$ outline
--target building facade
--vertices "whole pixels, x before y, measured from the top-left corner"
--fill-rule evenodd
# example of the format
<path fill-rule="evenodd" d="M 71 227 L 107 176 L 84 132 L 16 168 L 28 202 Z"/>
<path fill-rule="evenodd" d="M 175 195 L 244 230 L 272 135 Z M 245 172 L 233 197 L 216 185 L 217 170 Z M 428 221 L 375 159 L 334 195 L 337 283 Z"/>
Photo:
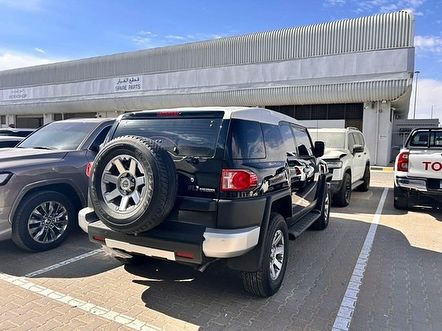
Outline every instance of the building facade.
<path fill-rule="evenodd" d="M 0 117 L 2 125 L 37 126 L 56 120 L 77 117 L 113 117 L 126 111 L 187 106 L 264 106 L 282 112 L 311 125 L 321 125 L 333 120 L 342 126 L 356 126 L 365 133 L 374 164 L 387 164 L 390 160 L 391 133 L 394 119 L 407 117 L 414 67 L 414 17 L 407 10 L 393 13 L 307 26 L 146 50 L 4 71 L 0 72 Z"/>

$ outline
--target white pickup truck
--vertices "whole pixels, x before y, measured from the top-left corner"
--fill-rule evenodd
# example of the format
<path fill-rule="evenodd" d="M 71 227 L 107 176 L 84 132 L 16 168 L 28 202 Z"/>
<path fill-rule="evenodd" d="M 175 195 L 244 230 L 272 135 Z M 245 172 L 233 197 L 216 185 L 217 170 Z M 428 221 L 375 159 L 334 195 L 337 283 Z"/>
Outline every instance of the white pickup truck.
<path fill-rule="evenodd" d="M 412 131 L 409 136 L 404 147 L 400 152 L 396 159 L 395 164 L 394 208 L 405 210 L 415 204 L 432 206 L 442 208 L 442 128 L 420 128 Z"/>

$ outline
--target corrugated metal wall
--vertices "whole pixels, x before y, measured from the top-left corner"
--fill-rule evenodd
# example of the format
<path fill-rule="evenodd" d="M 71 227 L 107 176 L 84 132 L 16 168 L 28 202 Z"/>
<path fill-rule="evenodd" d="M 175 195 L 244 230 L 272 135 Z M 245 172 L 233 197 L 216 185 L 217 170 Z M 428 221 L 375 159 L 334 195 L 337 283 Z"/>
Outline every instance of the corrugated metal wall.
<path fill-rule="evenodd" d="M 181 45 L 87 59 L 0 72 L 0 89 L 18 87 L 72 82 L 134 74 L 153 73 L 184 70 L 189 69 L 275 61 L 383 49 L 413 47 L 414 25 L 412 14 L 405 11 L 315 25 L 260 33 Z"/>

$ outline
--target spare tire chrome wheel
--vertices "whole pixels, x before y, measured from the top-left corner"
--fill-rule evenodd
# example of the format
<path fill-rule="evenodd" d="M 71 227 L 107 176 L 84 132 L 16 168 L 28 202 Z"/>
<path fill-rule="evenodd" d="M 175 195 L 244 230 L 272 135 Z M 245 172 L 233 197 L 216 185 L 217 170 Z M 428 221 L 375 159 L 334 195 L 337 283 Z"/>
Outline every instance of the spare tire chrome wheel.
<path fill-rule="evenodd" d="M 123 136 L 112 140 L 106 144 L 98 154 L 92 166 L 89 186 L 90 198 L 96 214 L 101 221 L 111 229 L 130 234 L 140 233 L 151 229 L 160 224 L 169 214 L 174 206 L 177 190 L 177 176 L 174 161 L 167 151 L 151 139 L 135 136 Z"/>
<path fill-rule="evenodd" d="M 105 167 L 101 177 L 101 191 L 103 192 L 104 200 L 108 207 L 118 212 L 125 212 L 138 207 L 143 199 L 152 200 L 153 182 L 152 170 L 150 166 L 142 166 L 139 161 L 132 156 L 128 155 L 119 155 L 110 160 Z"/>

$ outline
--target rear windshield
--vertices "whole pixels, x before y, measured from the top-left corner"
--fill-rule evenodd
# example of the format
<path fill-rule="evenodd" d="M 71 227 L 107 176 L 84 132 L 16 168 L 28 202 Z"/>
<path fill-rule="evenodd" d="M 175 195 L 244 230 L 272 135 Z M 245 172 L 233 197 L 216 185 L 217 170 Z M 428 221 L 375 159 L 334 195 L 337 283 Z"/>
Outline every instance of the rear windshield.
<path fill-rule="evenodd" d="M 442 148 L 442 131 L 440 130 L 434 130 L 429 131 L 417 131 L 412 137 L 409 142 L 409 146 L 413 147 L 434 148 L 438 148 L 438 149 Z"/>
<path fill-rule="evenodd" d="M 220 130 L 222 122 L 222 118 L 190 118 L 156 118 L 129 120 L 121 120 L 114 135 L 116 137 L 127 135 L 141 136 L 154 140 L 165 149 L 177 155 L 186 156 L 210 157 L 214 156 Z"/>

